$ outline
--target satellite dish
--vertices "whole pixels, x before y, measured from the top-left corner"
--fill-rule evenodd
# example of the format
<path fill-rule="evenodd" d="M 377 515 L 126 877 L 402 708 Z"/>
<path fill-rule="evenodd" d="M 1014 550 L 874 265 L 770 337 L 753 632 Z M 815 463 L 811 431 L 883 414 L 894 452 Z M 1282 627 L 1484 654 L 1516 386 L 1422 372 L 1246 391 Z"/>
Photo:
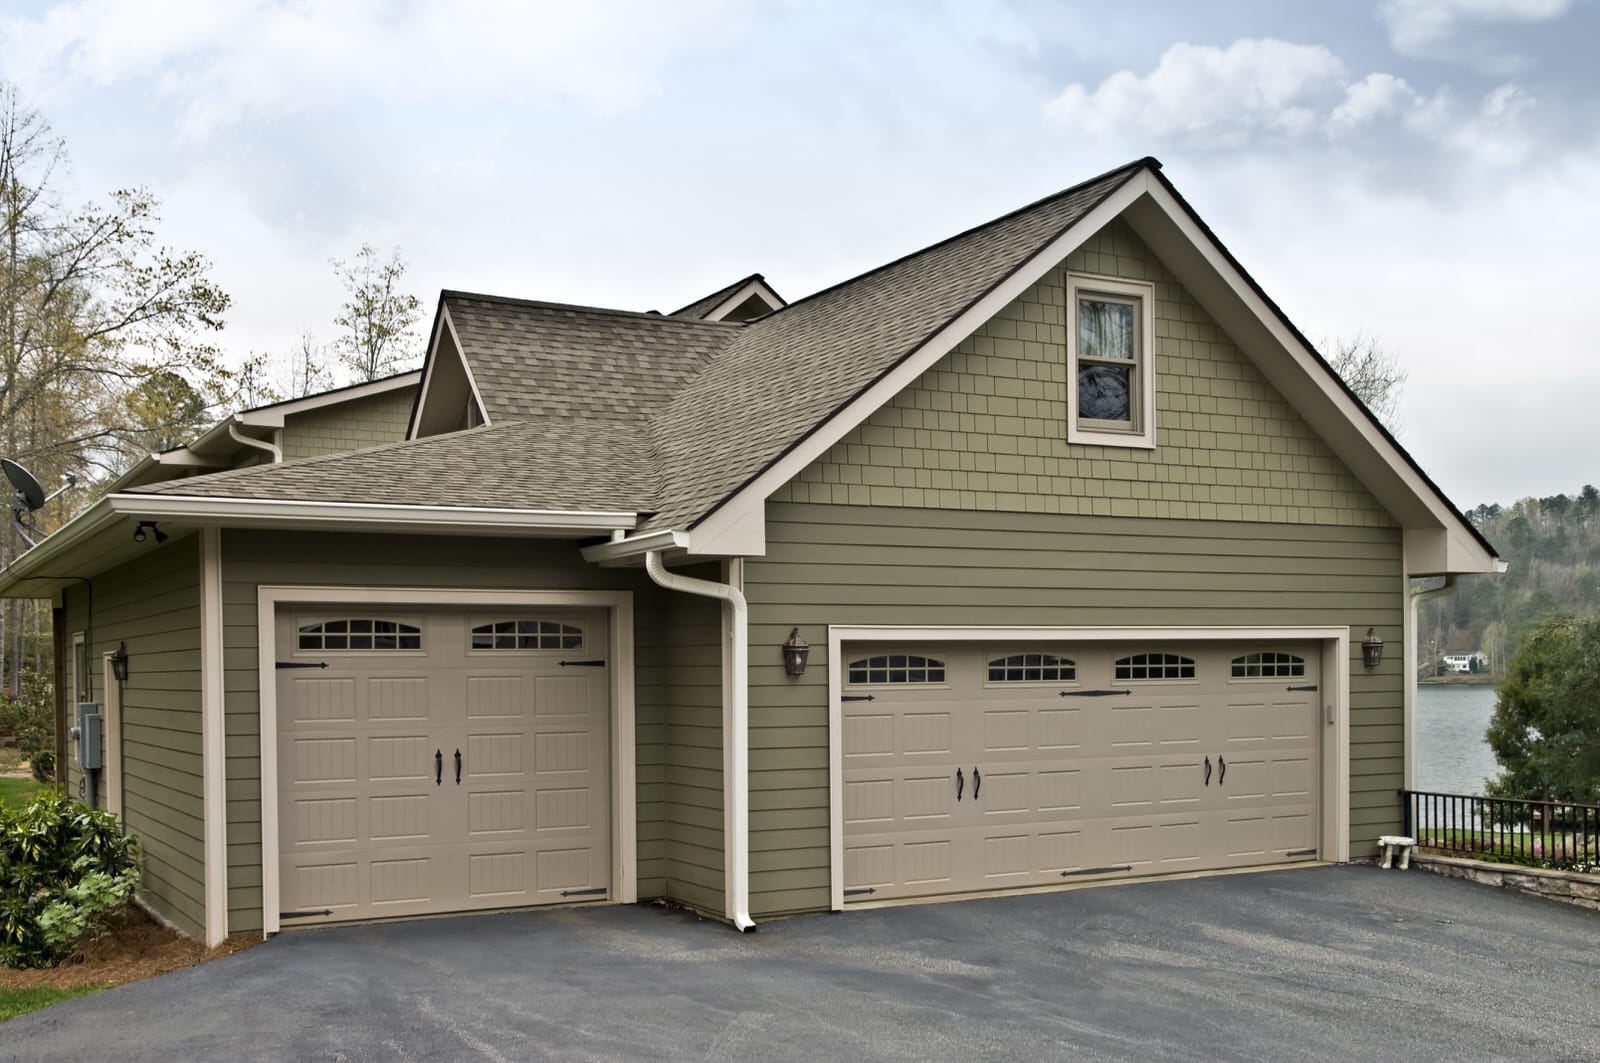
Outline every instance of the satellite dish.
<path fill-rule="evenodd" d="M 47 499 L 44 490 L 36 478 L 19 464 L 9 459 L 0 459 L 0 468 L 17 493 L 13 506 L 19 501 L 30 512 L 41 508 Z"/>
<path fill-rule="evenodd" d="M 34 532 L 32 513 L 38 510 L 62 492 L 75 485 L 77 477 L 73 474 L 64 475 L 65 485 L 47 497 L 37 478 L 19 464 L 9 459 L 0 459 L 0 469 L 16 492 L 9 505 L 14 523 L 20 535 L 30 546 L 37 545 L 37 541 L 30 532 Z"/>

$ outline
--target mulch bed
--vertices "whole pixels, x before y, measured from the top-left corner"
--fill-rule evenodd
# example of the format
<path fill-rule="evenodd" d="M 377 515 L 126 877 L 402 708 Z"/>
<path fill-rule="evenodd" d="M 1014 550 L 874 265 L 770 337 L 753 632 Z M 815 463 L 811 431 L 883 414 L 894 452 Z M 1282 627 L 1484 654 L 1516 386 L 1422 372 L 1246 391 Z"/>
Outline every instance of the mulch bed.
<path fill-rule="evenodd" d="M 237 953 L 262 942 L 260 933 L 233 935 L 215 948 L 207 950 L 201 943 L 158 925 L 140 912 L 132 911 L 119 927 L 54 968 L 37 970 L 16 970 L 0 967 L 0 989 L 52 988 L 65 989 L 94 985 L 104 986 L 119 985 L 193 966 Z"/>

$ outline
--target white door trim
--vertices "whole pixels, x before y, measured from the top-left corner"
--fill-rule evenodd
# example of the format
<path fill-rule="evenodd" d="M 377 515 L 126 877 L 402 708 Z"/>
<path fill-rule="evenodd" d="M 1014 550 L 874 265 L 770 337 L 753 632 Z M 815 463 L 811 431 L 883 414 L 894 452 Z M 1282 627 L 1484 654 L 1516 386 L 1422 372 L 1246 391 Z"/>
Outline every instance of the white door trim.
<path fill-rule="evenodd" d="M 1314 641 L 1322 644 L 1322 694 L 1324 732 L 1332 731 L 1332 742 L 1322 741 L 1322 852 L 1341 863 L 1349 860 L 1349 627 L 1198 626 L 1192 627 L 1116 626 L 1104 627 L 1060 626 L 938 626 L 834 625 L 828 626 L 830 903 L 835 912 L 844 909 L 844 832 L 842 754 L 843 643 L 868 642 L 1081 641 Z"/>
<path fill-rule="evenodd" d="M 280 902 L 279 831 L 277 781 L 276 621 L 279 605 L 352 603 L 398 605 L 601 607 L 608 610 L 611 651 L 611 799 L 612 897 L 621 904 L 637 901 L 637 827 L 634 682 L 633 595 L 631 591 L 591 590 L 504 590 L 461 588 L 394 588 L 262 585 L 257 590 L 258 665 L 260 718 L 261 832 L 263 919 L 264 934 L 278 933 Z"/>
<path fill-rule="evenodd" d="M 105 788 L 105 809 L 119 819 L 123 819 L 121 716 L 121 686 L 115 678 L 112 663 L 113 652 L 101 652 L 102 688 L 104 692 L 101 708 L 103 725 L 102 751 L 103 761 L 102 777 Z"/>

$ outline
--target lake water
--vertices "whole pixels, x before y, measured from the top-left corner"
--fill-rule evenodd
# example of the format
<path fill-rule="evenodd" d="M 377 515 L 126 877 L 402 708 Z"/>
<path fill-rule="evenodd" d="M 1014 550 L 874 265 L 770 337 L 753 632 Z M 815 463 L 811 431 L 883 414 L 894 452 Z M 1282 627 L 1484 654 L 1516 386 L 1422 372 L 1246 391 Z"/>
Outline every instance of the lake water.
<path fill-rule="evenodd" d="M 1498 765 L 1483 738 L 1495 704 L 1495 692 L 1493 686 L 1442 686 L 1420 685 L 1417 690 L 1416 713 L 1416 790 L 1463 794 L 1482 794 L 1484 780 L 1498 773 Z"/>

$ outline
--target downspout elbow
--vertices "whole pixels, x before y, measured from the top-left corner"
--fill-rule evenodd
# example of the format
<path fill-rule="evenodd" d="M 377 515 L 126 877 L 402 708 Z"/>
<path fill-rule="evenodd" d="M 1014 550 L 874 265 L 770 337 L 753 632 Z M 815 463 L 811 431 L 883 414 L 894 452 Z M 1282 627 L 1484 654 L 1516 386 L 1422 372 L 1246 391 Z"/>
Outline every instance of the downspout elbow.
<path fill-rule="evenodd" d="M 273 463 L 279 463 L 283 461 L 282 449 L 274 444 L 245 435 L 240 431 L 236 422 L 230 421 L 228 425 L 228 432 L 231 438 L 238 443 L 264 451 L 271 455 Z"/>
<path fill-rule="evenodd" d="M 757 927 L 749 913 L 748 772 L 748 604 L 741 590 L 730 585 L 667 572 L 658 550 L 645 552 L 645 568 L 653 582 L 666 589 L 718 599 L 730 603 L 732 614 L 730 677 L 729 734 L 724 736 L 729 745 L 729 770 L 732 777 L 728 788 L 732 837 L 730 849 L 732 895 L 729 899 L 728 914 L 734 926 L 743 933 Z"/>

